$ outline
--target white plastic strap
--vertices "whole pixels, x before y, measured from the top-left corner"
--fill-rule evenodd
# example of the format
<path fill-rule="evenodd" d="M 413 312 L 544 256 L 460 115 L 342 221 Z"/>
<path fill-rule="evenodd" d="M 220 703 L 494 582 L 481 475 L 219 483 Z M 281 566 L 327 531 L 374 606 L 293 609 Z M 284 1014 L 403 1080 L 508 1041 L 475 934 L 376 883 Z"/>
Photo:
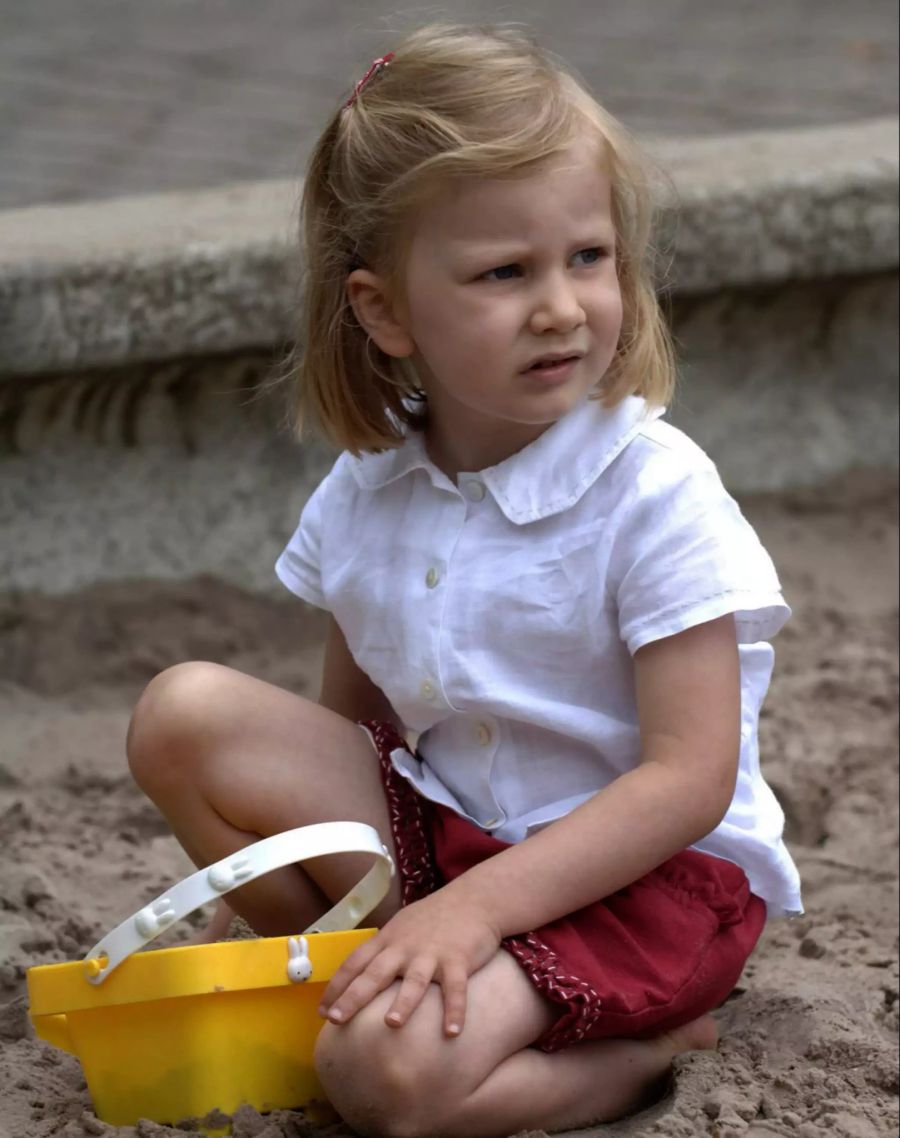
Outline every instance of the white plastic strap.
<path fill-rule="evenodd" d="M 305 932 L 329 932 L 355 928 L 386 896 L 394 869 L 392 860 L 377 831 L 366 824 L 351 822 L 331 822 L 296 828 L 266 838 L 187 877 L 120 924 L 90 949 L 85 958 L 87 979 L 94 984 L 100 984 L 127 957 L 142 948 L 169 927 L 203 905 L 275 869 L 309 859 L 336 853 L 369 853 L 375 856 L 375 864 L 354 889 Z"/>

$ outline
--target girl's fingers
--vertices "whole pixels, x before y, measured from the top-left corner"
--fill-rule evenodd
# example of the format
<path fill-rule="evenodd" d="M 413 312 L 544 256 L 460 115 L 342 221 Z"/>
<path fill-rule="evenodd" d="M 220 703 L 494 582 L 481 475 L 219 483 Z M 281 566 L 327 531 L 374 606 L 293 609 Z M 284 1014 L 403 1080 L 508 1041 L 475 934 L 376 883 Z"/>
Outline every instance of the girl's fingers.
<path fill-rule="evenodd" d="M 420 1004 L 435 975 L 437 962 L 431 957 L 415 958 L 406 970 L 398 993 L 385 1017 L 385 1022 L 392 1027 L 401 1027 L 407 1022 L 411 1014 Z"/>
<path fill-rule="evenodd" d="M 388 949 L 381 953 L 361 972 L 352 981 L 333 1003 L 327 1013 L 328 1018 L 335 1023 L 345 1023 L 396 979 L 402 970 L 402 957 L 395 951 Z"/>
<path fill-rule="evenodd" d="M 461 1034 L 465 1025 L 467 1002 L 468 973 L 465 968 L 458 964 L 449 964 L 443 970 L 441 981 L 444 1007 L 444 1029 L 447 1036 L 454 1037 Z"/>
<path fill-rule="evenodd" d="M 374 939 L 361 946 L 348 957 L 335 973 L 327 986 L 319 1007 L 320 1014 L 324 1015 L 328 1009 L 343 993 L 356 978 L 361 973 L 366 969 L 373 959 L 379 955 L 380 951 Z"/>

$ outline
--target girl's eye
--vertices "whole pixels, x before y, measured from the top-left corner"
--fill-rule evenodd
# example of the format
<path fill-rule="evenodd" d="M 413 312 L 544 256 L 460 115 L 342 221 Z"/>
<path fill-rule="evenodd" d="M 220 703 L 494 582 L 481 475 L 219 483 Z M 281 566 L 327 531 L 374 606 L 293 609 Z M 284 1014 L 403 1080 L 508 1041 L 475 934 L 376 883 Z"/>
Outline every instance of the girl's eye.
<path fill-rule="evenodd" d="M 507 264 L 488 271 L 483 274 L 483 279 L 490 280 L 500 280 L 500 281 L 512 279 L 512 274 L 516 273 L 520 271 L 520 266 L 513 264 Z"/>
<path fill-rule="evenodd" d="M 586 255 L 588 259 L 585 263 L 589 265 L 595 265 L 604 258 L 607 251 L 600 247 L 592 247 L 581 250 L 574 256 L 581 257 Z"/>

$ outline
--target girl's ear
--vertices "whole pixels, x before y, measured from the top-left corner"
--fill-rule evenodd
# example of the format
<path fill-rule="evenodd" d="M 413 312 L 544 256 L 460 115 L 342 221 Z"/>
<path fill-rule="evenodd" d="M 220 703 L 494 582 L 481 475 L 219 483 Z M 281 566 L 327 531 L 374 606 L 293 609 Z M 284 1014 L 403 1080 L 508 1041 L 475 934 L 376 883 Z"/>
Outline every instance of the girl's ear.
<path fill-rule="evenodd" d="M 383 278 L 368 269 L 356 269 L 348 276 L 346 286 L 347 298 L 360 325 L 384 353 L 395 358 L 408 358 L 415 350 L 415 344 Z"/>

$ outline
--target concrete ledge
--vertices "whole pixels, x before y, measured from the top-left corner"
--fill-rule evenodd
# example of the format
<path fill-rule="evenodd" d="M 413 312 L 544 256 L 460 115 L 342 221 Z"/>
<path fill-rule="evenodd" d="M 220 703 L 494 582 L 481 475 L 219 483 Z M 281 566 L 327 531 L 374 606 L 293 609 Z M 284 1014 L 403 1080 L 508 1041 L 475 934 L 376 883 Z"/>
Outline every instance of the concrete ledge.
<path fill-rule="evenodd" d="M 804 131 L 764 132 L 657 143 L 652 151 L 671 175 L 681 202 L 669 207 L 663 245 L 670 243 L 673 251 L 673 286 L 682 295 L 698 295 L 726 288 L 864 275 L 898 267 L 898 120 L 882 119 Z"/>
<path fill-rule="evenodd" d="M 273 181 L 199 192 L 155 195 L 73 206 L 33 208 L 0 213 L 0 377 L 22 377 L 279 345 L 289 337 L 297 287 L 294 231 L 298 188 L 295 182 Z M 700 295 L 731 287 L 869 274 L 896 268 L 898 261 L 898 123 L 893 118 L 827 128 L 648 142 L 672 177 L 678 201 L 669 203 L 661 244 L 673 252 L 672 286 L 678 296 Z"/>
<path fill-rule="evenodd" d="M 287 334 L 295 287 L 291 283 L 291 219 L 298 185 L 286 182 L 251 183 L 200 192 L 152 195 L 62 207 L 46 207 L 0 212 L 0 378 L 176 358 L 280 343 Z"/>

